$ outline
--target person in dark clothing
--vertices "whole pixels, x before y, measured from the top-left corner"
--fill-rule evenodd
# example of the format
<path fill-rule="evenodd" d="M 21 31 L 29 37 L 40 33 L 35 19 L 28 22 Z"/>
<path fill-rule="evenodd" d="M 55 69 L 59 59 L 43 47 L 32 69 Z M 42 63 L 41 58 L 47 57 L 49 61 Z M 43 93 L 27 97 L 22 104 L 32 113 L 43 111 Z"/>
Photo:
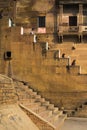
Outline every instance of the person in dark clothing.
<path fill-rule="evenodd" d="M 2 19 L 3 15 L 3 10 L 1 10 L 0 13 L 0 19 Z"/>
<path fill-rule="evenodd" d="M 71 65 L 74 66 L 76 65 L 76 60 L 73 60 Z"/>

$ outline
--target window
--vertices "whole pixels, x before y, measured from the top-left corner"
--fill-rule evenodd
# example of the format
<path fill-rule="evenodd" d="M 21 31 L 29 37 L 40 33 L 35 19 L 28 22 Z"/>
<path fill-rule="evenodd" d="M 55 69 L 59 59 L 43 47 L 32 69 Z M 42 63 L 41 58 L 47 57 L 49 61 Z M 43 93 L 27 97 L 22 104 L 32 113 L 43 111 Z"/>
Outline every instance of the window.
<path fill-rule="evenodd" d="M 45 27 L 45 16 L 39 16 L 38 19 L 38 27 Z"/>
<path fill-rule="evenodd" d="M 58 6 L 59 4 L 59 0 L 55 0 L 55 6 Z"/>
<path fill-rule="evenodd" d="M 4 59 L 7 60 L 11 60 L 11 51 L 8 51 L 4 53 Z"/>

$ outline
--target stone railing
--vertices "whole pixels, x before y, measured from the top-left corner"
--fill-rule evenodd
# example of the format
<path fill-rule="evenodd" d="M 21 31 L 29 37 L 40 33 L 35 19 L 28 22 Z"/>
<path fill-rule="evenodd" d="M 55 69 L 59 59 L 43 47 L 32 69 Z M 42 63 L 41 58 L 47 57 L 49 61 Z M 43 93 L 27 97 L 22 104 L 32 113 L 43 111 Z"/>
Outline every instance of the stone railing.
<path fill-rule="evenodd" d="M 79 31 L 79 27 L 77 26 L 62 26 L 62 31 L 65 32 L 78 32 Z"/>
<path fill-rule="evenodd" d="M 56 127 L 41 117 L 32 111 L 28 108 L 27 108 L 21 104 L 19 106 L 23 109 L 24 113 L 25 111 L 26 113 L 30 118 L 36 125 L 40 130 L 55 130 L 56 128 Z"/>

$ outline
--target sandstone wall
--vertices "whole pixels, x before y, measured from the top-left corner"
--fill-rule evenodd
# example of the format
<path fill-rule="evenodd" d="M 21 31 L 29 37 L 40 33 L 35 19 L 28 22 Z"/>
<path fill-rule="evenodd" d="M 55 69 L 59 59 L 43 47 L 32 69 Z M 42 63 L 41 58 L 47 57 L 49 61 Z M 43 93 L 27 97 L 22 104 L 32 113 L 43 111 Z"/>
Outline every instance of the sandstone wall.
<path fill-rule="evenodd" d="M 32 0 L 34 1 L 28 0 L 29 1 L 25 0 L 26 1 L 23 0 L 19 1 L 17 3 L 16 22 L 18 25 L 22 25 L 32 28 L 36 29 L 38 33 L 38 16 L 45 16 L 46 18 L 45 23 L 46 21 L 46 32 L 49 33 L 53 33 L 54 31 L 55 26 L 54 25 L 55 17 L 56 17 L 54 13 L 54 4 L 55 4 L 54 0 L 47 1 L 45 0 L 46 1 L 42 0 L 40 1 L 36 0 Z M 43 6 L 44 4 L 45 2 L 45 6 Z"/>
<path fill-rule="evenodd" d="M 0 104 L 12 104 L 16 103 L 17 100 L 16 99 L 15 91 L 12 79 L 9 78 L 5 76 L 1 75 L 0 76 Z"/>

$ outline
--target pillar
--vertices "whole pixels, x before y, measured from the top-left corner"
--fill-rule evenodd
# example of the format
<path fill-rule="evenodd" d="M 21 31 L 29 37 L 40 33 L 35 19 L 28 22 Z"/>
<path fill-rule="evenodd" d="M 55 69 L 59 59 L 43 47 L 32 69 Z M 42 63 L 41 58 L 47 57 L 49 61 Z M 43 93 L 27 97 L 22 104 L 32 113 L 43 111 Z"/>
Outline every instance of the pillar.
<path fill-rule="evenodd" d="M 59 35 L 60 38 L 60 42 L 64 41 L 62 39 L 62 35 L 63 29 L 62 31 L 63 26 L 62 28 L 62 22 L 63 10 L 63 5 L 59 5 L 59 33 L 60 37 Z"/>
<path fill-rule="evenodd" d="M 81 4 L 79 4 L 79 42 L 82 42 L 82 31 L 83 19 L 83 5 Z"/>
<path fill-rule="evenodd" d="M 14 3 L 13 8 L 13 19 L 15 25 L 16 19 L 16 0 L 13 0 Z"/>
<path fill-rule="evenodd" d="M 81 33 L 79 36 L 79 42 L 82 43 L 83 41 L 83 35 Z"/>

